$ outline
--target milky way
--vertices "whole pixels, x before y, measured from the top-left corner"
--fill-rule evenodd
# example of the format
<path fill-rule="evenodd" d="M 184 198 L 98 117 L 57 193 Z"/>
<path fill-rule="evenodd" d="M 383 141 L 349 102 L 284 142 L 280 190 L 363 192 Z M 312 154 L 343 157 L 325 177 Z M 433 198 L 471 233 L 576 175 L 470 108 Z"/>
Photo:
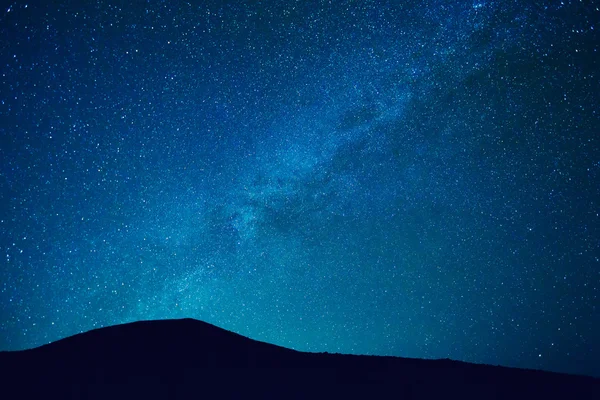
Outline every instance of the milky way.
<path fill-rule="evenodd" d="M 102 1 L 42 5 L 14 3 L 0 13 L 0 248 L 0 350 L 31 348 L 86 330 L 135 320 L 193 317 L 257 339 L 301 350 L 453 359 L 600 376 L 600 158 L 599 9 L 579 1 L 524 2 L 380 1 L 342 2 L 335 1 L 191 2 L 110 2 Z"/>

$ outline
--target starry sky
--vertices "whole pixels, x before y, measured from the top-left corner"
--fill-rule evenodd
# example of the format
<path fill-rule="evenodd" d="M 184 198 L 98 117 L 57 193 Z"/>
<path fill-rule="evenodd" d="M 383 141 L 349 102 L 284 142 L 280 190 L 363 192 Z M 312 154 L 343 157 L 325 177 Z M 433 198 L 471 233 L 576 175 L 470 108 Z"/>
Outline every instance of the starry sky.
<path fill-rule="evenodd" d="M 93 328 L 146 319 L 194 317 L 250 337 L 299 350 L 451 359 L 600 376 L 600 9 L 584 1 L 279 1 L 112 1 L 12 3 L 0 11 L 0 351 L 30 348 Z"/>

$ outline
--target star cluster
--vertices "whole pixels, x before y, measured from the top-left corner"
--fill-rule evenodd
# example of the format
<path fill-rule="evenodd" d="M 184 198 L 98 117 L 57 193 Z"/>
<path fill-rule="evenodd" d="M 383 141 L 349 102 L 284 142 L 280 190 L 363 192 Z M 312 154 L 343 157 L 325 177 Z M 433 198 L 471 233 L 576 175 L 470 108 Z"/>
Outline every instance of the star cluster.
<path fill-rule="evenodd" d="M 301 350 L 452 359 L 600 376 L 600 96 L 600 9 L 579 1 L 528 2 L 376 1 L 147 2 L 102 2 L 14 3 L 0 12 L 0 350 L 15 350 L 37 346 L 89 329 L 143 319 L 195 317 L 253 338 Z"/>

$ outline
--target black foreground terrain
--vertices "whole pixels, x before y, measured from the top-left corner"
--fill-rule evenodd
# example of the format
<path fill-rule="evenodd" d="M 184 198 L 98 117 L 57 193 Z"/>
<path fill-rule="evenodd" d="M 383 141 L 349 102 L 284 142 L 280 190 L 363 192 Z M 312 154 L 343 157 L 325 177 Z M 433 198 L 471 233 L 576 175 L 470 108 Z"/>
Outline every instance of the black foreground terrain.
<path fill-rule="evenodd" d="M 390 357 L 362 356 L 300 352 L 253 340 L 197 320 L 184 319 L 139 322 L 103 328 L 80 334 L 31 350 L 16 352 L 0 352 L 0 398 L 103 398 L 153 399 L 184 398 L 208 399 L 219 398 L 348 398 L 447 399 L 479 398 L 495 399 L 600 399 L 600 379 L 589 377 L 466 363 L 449 360 L 427 360 Z"/>

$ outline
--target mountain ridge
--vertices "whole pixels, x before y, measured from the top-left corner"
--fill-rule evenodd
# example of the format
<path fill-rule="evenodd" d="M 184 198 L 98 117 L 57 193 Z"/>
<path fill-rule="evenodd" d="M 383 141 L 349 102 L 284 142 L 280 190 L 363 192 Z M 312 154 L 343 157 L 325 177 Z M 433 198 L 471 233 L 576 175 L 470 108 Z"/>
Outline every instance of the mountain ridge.
<path fill-rule="evenodd" d="M 235 397 L 239 395 L 280 396 L 295 395 L 317 397 L 325 396 L 322 390 L 327 388 L 329 396 L 394 395 L 404 398 L 433 398 L 440 395 L 471 396 L 491 396 L 495 398 L 521 398 L 543 395 L 576 398 L 600 395 L 600 378 L 468 363 L 446 359 L 428 360 L 409 358 L 302 352 L 248 338 L 202 321 L 186 318 L 174 320 L 141 321 L 90 330 L 33 349 L 11 352 L 0 352 L 0 370 L 4 387 L 25 397 L 61 393 L 75 393 L 71 398 L 102 396 L 127 397 L 144 393 L 145 398 L 179 398 L 204 394 Z"/>

